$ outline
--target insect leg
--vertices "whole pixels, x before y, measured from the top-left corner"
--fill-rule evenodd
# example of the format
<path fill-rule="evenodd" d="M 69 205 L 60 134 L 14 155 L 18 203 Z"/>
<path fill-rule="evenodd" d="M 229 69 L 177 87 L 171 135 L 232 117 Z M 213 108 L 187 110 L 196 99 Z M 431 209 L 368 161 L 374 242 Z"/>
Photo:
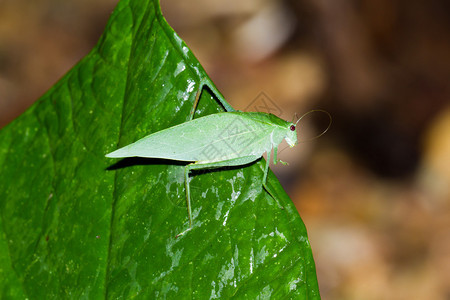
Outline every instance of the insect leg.
<path fill-rule="evenodd" d="M 272 149 L 271 149 L 265 153 L 267 153 L 267 155 L 266 164 L 263 178 L 263 182 L 262 180 L 263 185 L 265 185 L 267 179 L 268 169 L 269 171 L 270 159 Z"/>
<path fill-rule="evenodd" d="M 274 155 L 273 162 L 275 164 L 277 164 L 278 160 L 277 159 L 277 155 L 278 147 L 276 147 L 278 146 L 274 147 L 273 151 Z"/>
<path fill-rule="evenodd" d="M 197 108 L 201 93 L 203 85 L 204 84 L 200 84 L 199 88 L 196 94 L 195 100 L 192 108 L 190 112 L 189 119 L 189 121 L 193 119 L 196 109 Z"/>
<path fill-rule="evenodd" d="M 229 166 L 236 166 L 248 164 L 260 158 L 260 156 L 251 155 L 253 156 L 246 156 L 227 160 L 214 162 L 202 162 L 200 161 L 192 164 L 188 164 L 185 168 L 185 176 L 186 198 L 187 208 L 188 212 L 189 224 L 189 228 L 184 231 L 175 237 L 178 237 L 184 234 L 188 231 L 192 229 L 192 214 L 190 198 L 189 172 L 192 170 L 211 169 L 219 168 Z"/>
<path fill-rule="evenodd" d="M 267 157 L 266 164 L 265 168 L 263 181 L 262 183 L 265 190 L 270 194 L 277 204 L 280 209 L 284 209 L 284 208 L 279 202 L 276 197 L 274 197 L 270 191 L 270 190 L 267 185 L 267 177 L 269 169 L 270 161 L 270 152 L 272 151 L 267 151 Z M 276 156 L 277 147 L 274 148 L 274 149 L 274 159 Z M 274 165 L 276 162 L 276 160 L 274 160 Z"/>
<path fill-rule="evenodd" d="M 191 109 L 188 122 L 189 121 L 193 119 L 201 94 L 204 86 L 207 86 L 213 93 L 218 101 L 223 107 L 227 112 L 234 111 L 236 110 L 231 107 L 231 105 L 226 102 L 223 96 L 212 83 L 202 81 L 199 85 L 194 102 L 193 106 Z"/>
<path fill-rule="evenodd" d="M 190 166 L 194 165 L 192 164 L 188 164 L 185 168 L 185 179 L 186 197 L 186 201 L 188 212 L 189 224 L 189 228 L 180 233 L 176 235 L 176 238 L 184 234 L 192 228 L 192 217 L 190 201 L 190 191 L 189 178 Z"/>
<path fill-rule="evenodd" d="M 189 121 L 193 119 L 202 91 L 204 86 L 207 86 L 214 94 L 216 98 L 223 107 L 227 112 L 234 111 L 236 110 L 231 107 L 231 105 L 226 102 L 223 96 L 212 83 L 206 82 L 201 82 L 197 91 L 193 106 L 190 112 L 189 119 Z"/>
<path fill-rule="evenodd" d="M 231 105 L 227 103 L 223 96 L 218 90 L 212 82 L 208 79 L 207 79 L 204 84 L 205 85 L 213 92 L 216 98 L 227 112 L 231 112 L 236 111 Z"/>
<path fill-rule="evenodd" d="M 279 162 L 284 165 L 286 165 L 284 166 L 288 165 L 288 163 L 278 159 L 277 157 L 278 147 L 274 147 L 273 154 L 274 152 L 274 156 L 273 163 L 276 164 Z"/>

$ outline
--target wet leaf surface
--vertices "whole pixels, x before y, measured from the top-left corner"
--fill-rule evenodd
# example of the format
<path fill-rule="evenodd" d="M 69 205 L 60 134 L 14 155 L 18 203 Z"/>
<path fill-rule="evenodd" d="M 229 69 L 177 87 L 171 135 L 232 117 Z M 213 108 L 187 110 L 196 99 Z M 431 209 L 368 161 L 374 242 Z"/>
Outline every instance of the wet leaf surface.
<path fill-rule="evenodd" d="M 250 165 L 195 173 L 191 177 L 193 229 L 183 236 L 175 237 L 188 226 L 183 173 L 185 164 L 166 160 L 132 158 L 119 161 L 105 158 L 105 154 L 156 131 L 187 121 L 197 92 L 204 83 L 211 87 L 203 89 L 195 117 L 223 111 L 217 100 L 223 99 L 191 52 L 165 21 L 160 12 L 158 0 L 148 1 L 121 1 L 113 13 L 102 37 L 96 47 L 25 113 L 0 132 L 0 229 L 0 293 L 1 297 L 36 298 L 111 298 L 140 296 L 144 298 L 268 298 L 279 299 L 283 297 L 312 299 L 319 298 L 315 268 L 305 228 L 295 208 L 273 174 L 269 174 L 268 187 L 274 198 L 262 188 L 263 165 L 261 161 Z"/>

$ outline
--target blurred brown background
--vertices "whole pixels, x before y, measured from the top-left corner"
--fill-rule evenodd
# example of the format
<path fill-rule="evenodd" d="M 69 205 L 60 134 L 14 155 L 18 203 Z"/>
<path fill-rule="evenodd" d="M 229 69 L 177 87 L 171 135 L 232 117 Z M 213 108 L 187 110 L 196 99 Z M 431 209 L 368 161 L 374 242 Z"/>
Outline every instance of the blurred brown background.
<path fill-rule="evenodd" d="M 450 2 L 445 0 L 414 1 L 386 0 L 246 0 L 194 0 L 186 1 L 162 0 L 163 11 L 168 21 L 188 44 L 227 99 L 236 109 L 270 111 L 288 120 L 296 113 L 300 115 L 311 109 L 322 108 L 333 115 L 333 126 L 325 136 L 281 152 L 280 158 L 291 165 L 273 167 L 297 207 L 307 227 L 316 262 L 322 299 L 450 299 Z M 95 45 L 117 0 L 38 0 L 0 0 L 0 126 L 4 126 L 27 108 Z M 300 140 L 307 140 L 326 127 L 326 115 L 311 114 L 300 123 Z"/>

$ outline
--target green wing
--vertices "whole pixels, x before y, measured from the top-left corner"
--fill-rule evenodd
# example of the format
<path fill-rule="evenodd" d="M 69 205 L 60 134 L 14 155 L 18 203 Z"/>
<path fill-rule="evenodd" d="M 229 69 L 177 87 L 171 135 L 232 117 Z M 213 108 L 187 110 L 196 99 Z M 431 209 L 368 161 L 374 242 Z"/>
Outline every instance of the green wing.
<path fill-rule="evenodd" d="M 115 158 L 136 156 L 140 157 L 159 158 L 183 161 L 217 161 L 250 155 L 261 155 L 272 148 L 273 142 L 280 143 L 284 136 L 280 136 L 280 133 L 285 131 L 285 125 L 289 123 L 284 121 L 283 127 L 273 123 L 273 116 L 263 113 L 233 112 L 226 112 L 206 116 L 154 133 L 105 156 Z"/>

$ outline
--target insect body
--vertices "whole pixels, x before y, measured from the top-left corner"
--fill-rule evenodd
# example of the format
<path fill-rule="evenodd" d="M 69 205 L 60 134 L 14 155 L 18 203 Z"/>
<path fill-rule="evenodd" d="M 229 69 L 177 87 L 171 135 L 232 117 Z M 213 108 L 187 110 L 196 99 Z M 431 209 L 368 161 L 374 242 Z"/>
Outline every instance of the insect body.
<path fill-rule="evenodd" d="M 262 184 L 265 186 L 270 162 L 270 153 L 274 148 L 274 163 L 277 163 L 277 148 L 284 138 L 291 148 L 297 144 L 296 124 L 281 119 L 271 114 L 258 112 L 224 112 L 201 117 L 151 134 L 133 143 L 108 154 L 106 156 L 112 158 L 139 157 L 156 158 L 190 162 L 185 168 L 185 179 L 186 197 L 189 221 L 189 229 L 178 235 L 183 234 L 192 228 L 192 223 L 190 197 L 189 174 L 190 170 L 221 168 L 219 167 L 244 165 L 255 161 L 262 157 L 263 152 L 267 152 L 267 160 Z"/>
<path fill-rule="evenodd" d="M 189 121 L 151 134 L 131 144 L 106 155 L 111 158 L 136 157 L 158 158 L 182 161 L 193 161 L 197 164 L 218 162 L 228 160 L 256 156 L 255 160 L 261 157 L 264 152 L 269 152 L 272 148 L 276 148 L 284 138 L 292 148 L 296 143 L 297 139 L 295 124 L 283 120 L 271 114 L 255 112 L 224 112 L 210 115 Z"/>

